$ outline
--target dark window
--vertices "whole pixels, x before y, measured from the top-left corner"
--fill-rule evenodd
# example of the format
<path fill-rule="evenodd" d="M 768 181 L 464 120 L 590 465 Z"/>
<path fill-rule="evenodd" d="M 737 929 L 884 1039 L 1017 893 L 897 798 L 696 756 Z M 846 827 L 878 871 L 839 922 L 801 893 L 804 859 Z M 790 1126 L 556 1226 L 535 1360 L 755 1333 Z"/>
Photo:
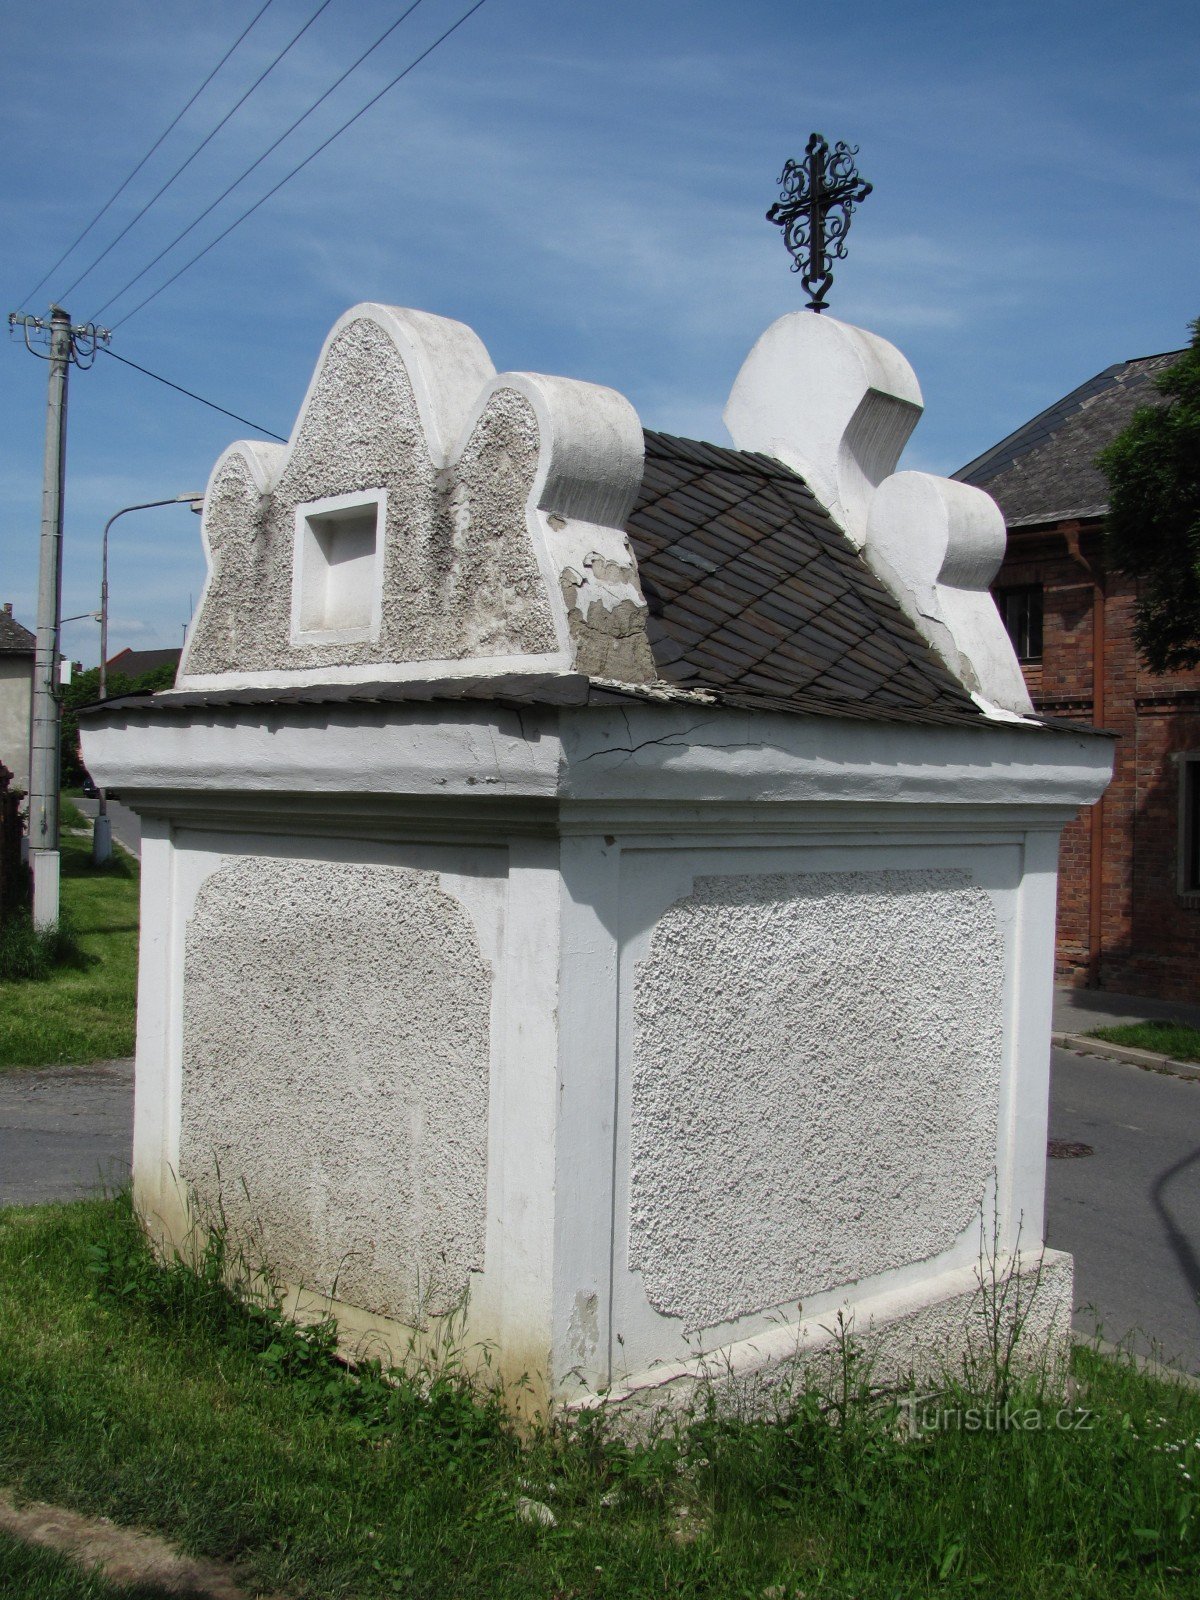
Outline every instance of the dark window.
<path fill-rule="evenodd" d="M 1180 892 L 1192 894 L 1200 893 L 1200 754 L 1181 757 L 1180 766 L 1181 793 L 1180 838 Z"/>
<path fill-rule="evenodd" d="M 1043 594 L 1040 585 L 998 591 L 995 598 L 1003 621 L 1011 639 L 1019 660 L 1023 662 L 1036 662 L 1042 659 Z"/>

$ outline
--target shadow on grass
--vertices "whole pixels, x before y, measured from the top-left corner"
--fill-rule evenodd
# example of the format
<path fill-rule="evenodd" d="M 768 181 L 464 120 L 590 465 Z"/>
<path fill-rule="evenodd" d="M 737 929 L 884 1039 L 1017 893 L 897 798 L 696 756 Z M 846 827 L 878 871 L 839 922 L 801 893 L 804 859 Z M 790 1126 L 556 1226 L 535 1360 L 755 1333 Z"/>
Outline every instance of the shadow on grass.
<path fill-rule="evenodd" d="M 98 963 L 99 958 L 83 951 L 69 917 L 62 917 L 57 925 L 47 929 L 35 929 L 30 914 L 24 913 L 8 920 L 0 929 L 0 981 L 33 982 L 47 978 L 61 970 L 86 970 Z"/>
<path fill-rule="evenodd" d="M 62 850 L 60 858 L 60 870 L 62 878 L 114 878 L 131 879 L 134 875 L 130 862 L 116 850 L 108 861 L 99 865 L 93 862 L 86 850 Z"/>

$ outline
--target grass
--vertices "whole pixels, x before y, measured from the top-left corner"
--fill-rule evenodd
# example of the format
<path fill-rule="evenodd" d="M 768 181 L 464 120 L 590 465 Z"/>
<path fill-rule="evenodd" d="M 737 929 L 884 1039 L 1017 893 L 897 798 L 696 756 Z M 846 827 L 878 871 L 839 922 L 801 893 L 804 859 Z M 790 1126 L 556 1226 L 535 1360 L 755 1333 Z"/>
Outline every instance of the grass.
<path fill-rule="evenodd" d="M 1180 1022 L 1160 1020 L 1149 1020 L 1130 1024 L 1118 1025 L 1091 1030 L 1087 1036 L 1123 1046 L 1160 1053 L 1178 1060 L 1200 1061 L 1200 1029 Z"/>
<path fill-rule="evenodd" d="M 179 1600 L 178 1590 L 170 1591 L 155 1585 L 118 1585 L 108 1583 L 94 1571 L 84 1571 L 67 1557 L 28 1545 L 0 1531 L 0 1600 L 88 1600 Z"/>
<path fill-rule="evenodd" d="M 21 961 L 33 962 L 33 975 L 0 980 L 0 1069 L 55 1063 L 75 1063 L 126 1056 L 134 1051 L 138 922 L 138 877 L 136 864 L 119 851 L 103 868 L 92 865 L 90 840 L 64 833 L 61 840 L 61 899 L 64 928 L 70 935 L 49 958 L 30 928 L 10 924 L 0 941 L 0 970 L 21 970 Z"/>
<path fill-rule="evenodd" d="M 353 1376 L 332 1360 L 329 1329 L 304 1335 L 267 1307 L 243 1307 L 224 1291 L 219 1247 L 196 1274 L 151 1263 L 125 1198 L 0 1212 L 0 1479 L 21 1494 L 160 1531 L 190 1553 L 240 1561 L 251 1585 L 305 1599 L 554 1599 L 847 1600 L 851 1597 L 986 1596 L 1015 1600 L 1103 1599 L 1200 1593 L 1196 1481 L 1200 1479 L 1200 1396 L 1089 1352 L 1079 1353 L 1076 1398 L 1060 1418 L 1052 1405 L 1006 1414 L 1005 1425 L 973 1429 L 959 1393 L 942 1400 L 952 1413 L 911 1431 L 900 1412 L 853 1396 L 832 1421 L 811 1396 L 795 1393 L 766 1424 L 698 1416 L 630 1448 L 599 1420 L 520 1435 L 496 1401 L 450 1370 L 394 1383 L 370 1367 Z M 523 1494 L 553 1509 L 554 1526 L 532 1526 L 517 1515 Z"/>

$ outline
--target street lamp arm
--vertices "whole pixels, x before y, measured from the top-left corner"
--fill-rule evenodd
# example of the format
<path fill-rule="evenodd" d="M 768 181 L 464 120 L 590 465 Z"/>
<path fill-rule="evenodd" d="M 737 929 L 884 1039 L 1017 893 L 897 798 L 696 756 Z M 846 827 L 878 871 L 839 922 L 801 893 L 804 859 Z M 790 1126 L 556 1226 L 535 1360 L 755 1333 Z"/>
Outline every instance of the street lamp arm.
<path fill-rule="evenodd" d="M 108 557 L 109 531 L 116 520 L 131 512 L 180 504 L 190 504 L 193 508 L 204 499 L 201 494 L 185 493 L 171 497 L 124 507 L 113 514 L 105 524 L 102 540 L 102 572 L 100 618 L 100 629 L 99 700 L 107 699 L 107 632 L 108 610 Z"/>
<path fill-rule="evenodd" d="M 106 540 L 108 532 L 114 522 L 128 513 L 145 509 L 159 508 L 176 504 L 191 503 L 203 500 L 202 494 L 190 494 L 179 495 L 165 499 L 128 506 L 119 510 L 111 516 L 105 526 L 104 535 Z"/>

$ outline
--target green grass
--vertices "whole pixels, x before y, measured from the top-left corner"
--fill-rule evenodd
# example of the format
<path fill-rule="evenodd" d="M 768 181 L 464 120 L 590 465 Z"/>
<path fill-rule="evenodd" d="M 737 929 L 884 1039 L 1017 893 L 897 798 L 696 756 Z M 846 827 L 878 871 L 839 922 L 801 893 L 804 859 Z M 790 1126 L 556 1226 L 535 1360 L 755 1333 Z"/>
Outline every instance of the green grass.
<path fill-rule="evenodd" d="M 1095 1029 L 1089 1032 L 1088 1036 L 1123 1046 L 1161 1053 L 1177 1060 L 1200 1060 L 1200 1029 L 1180 1022 L 1154 1020 Z"/>
<path fill-rule="evenodd" d="M 61 840 L 61 906 L 74 946 L 61 964 L 52 965 L 44 976 L 0 982 L 0 1069 L 54 1063 L 76 1063 L 131 1055 L 134 1047 L 138 922 L 138 877 L 136 864 L 119 851 L 105 867 L 92 866 L 90 840 L 64 834 Z"/>
<path fill-rule="evenodd" d="M 199 1275 L 152 1266 L 124 1199 L 0 1212 L 0 1479 L 21 1494 L 160 1531 L 190 1553 L 239 1561 L 249 1583 L 307 1600 L 404 1596 L 406 1600 L 528 1600 L 759 1599 L 972 1596 L 1009 1600 L 1102 1600 L 1200 1593 L 1196 1481 L 1200 1476 L 1200 1395 L 1083 1351 L 1067 1427 L 1056 1427 L 1054 1407 L 1037 1409 L 1038 1429 L 945 1427 L 912 1435 L 894 1412 L 851 1399 L 838 1423 L 799 1393 L 768 1424 L 697 1418 L 632 1449 L 599 1422 L 521 1436 L 499 1406 L 453 1373 L 392 1384 L 371 1368 L 354 1377 L 331 1361 L 328 1330 L 307 1338 L 267 1310 L 240 1307 L 222 1289 L 219 1253 Z M 530 1527 L 515 1512 L 521 1494 L 551 1506 L 556 1526 Z"/>
<path fill-rule="evenodd" d="M 60 812 L 59 819 L 60 829 L 84 829 L 89 827 L 89 820 L 72 801 L 81 796 L 82 790 L 63 791 L 60 797 Z"/>

